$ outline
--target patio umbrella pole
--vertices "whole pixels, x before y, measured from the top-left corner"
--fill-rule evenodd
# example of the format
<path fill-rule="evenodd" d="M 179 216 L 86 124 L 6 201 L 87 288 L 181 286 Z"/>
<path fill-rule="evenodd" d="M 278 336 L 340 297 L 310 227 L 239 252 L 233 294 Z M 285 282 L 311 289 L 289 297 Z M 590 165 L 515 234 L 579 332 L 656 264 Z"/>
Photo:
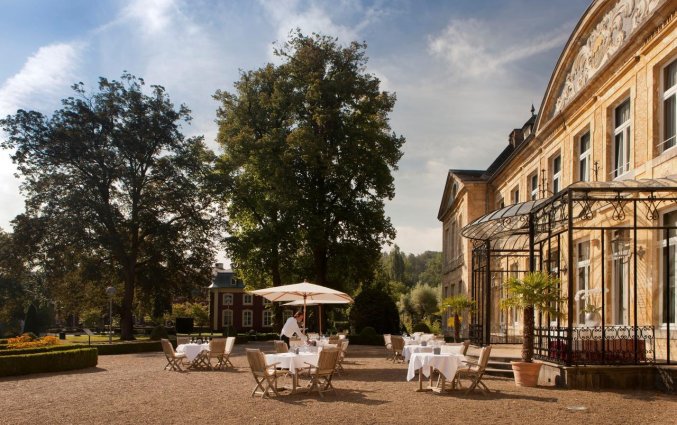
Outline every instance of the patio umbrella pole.
<path fill-rule="evenodd" d="M 322 308 L 321 304 L 318 304 L 319 314 L 319 334 L 322 335 Z"/>
<path fill-rule="evenodd" d="M 304 319 L 303 320 L 303 328 L 307 333 L 306 328 L 306 299 L 307 295 L 305 293 L 303 296 L 304 303 L 303 310 Z"/>

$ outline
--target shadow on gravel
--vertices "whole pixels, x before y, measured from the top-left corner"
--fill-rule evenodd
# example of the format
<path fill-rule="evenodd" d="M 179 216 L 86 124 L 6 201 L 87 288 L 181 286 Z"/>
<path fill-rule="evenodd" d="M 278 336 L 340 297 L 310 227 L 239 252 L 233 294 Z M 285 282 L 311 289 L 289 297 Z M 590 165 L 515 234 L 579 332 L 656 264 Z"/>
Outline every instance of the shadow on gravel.
<path fill-rule="evenodd" d="M 376 400 L 367 398 L 366 394 L 375 392 L 362 390 L 360 391 L 341 388 L 335 386 L 335 393 L 327 393 L 322 397 L 316 393 L 301 392 L 295 394 L 281 393 L 279 397 L 274 397 L 273 399 L 282 403 L 300 406 L 305 406 L 310 401 L 325 403 L 334 403 L 338 402 L 345 403 L 351 403 L 372 406 L 376 406 L 391 403 L 391 401 L 385 400 Z"/>
<path fill-rule="evenodd" d="M 79 375 L 95 373 L 104 372 L 108 370 L 103 368 L 97 367 L 92 367 L 90 368 L 67 371 L 44 373 L 39 373 L 27 375 L 21 375 L 8 377 L 4 377 L 0 378 L 0 382 L 15 381 L 20 381 L 37 379 L 46 378 L 57 376 L 70 375 Z"/>

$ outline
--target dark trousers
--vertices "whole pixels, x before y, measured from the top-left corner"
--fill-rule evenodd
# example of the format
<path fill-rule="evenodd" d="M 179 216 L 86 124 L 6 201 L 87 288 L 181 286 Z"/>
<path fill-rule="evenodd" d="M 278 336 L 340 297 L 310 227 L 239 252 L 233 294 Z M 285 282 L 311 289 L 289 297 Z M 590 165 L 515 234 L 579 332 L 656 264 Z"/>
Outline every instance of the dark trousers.
<path fill-rule="evenodd" d="M 288 337 L 284 335 L 282 335 L 281 338 L 281 340 L 285 342 L 289 348 L 289 343 L 290 341 Z"/>

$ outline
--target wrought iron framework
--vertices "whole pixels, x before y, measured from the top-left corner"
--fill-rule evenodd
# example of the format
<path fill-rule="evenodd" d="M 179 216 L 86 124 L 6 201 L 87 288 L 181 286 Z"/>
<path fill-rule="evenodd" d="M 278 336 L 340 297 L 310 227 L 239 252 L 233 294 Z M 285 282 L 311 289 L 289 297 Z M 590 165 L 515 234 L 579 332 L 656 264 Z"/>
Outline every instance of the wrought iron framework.
<path fill-rule="evenodd" d="M 656 362 L 674 364 L 671 342 L 677 337 L 674 327 L 675 297 L 669 279 L 676 280 L 677 267 L 668 261 L 676 248 L 669 243 L 670 232 L 677 228 L 661 222 L 661 213 L 674 211 L 677 207 L 677 178 L 576 183 L 547 199 L 517 204 L 495 211 L 472 222 L 463 229 L 462 234 L 473 241 L 471 288 L 471 296 L 478 304 L 471 317 L 470 336 L 475 343 L 492 344 L 517 341 L 520 337 L 500 327 L 501 320 L 496 320 L 503 282 L 508 275 L 540 270 L 551 272 L 563 282 L 560 291 L 567 294 L 566 306 L 557 306 L 562 314 L 552 318 L 542 313 L 538 313 L 535 331 L 535 349 L 537 358 L 563 364 L 642 364 Z M 596 244 L 597 258 L 589 257 L 587 284 L 591 285 L 590 270 L 594 264 L 599 292 L 601 323 L 581 326 L 574 319 L 583 315 L 578 292 L 587 294 L 595 289 L 576 290 L 577 272 L 582 269 L 575 257 L 575 246 L 582 239 Z M 648 252 L 638 241 L 640 232 L 643 236 L 642 244 L 655 248 L 653 260 L 644 261 L 642 257 Z M 652 284 L 651 266 L 662 267 L 657 273 L 659 285 Z M 661 358 L 656 358 L 656 339 L 662 342 Z M 667 312 L 667 319 L 662 321 L 660 308 Z M 639 262 L 643 265 L 644 276 L 639 276 Z M 522 264 L 510 270 L 509 264 Z M 617 306 L 614 297 L 622 299 Z"/>

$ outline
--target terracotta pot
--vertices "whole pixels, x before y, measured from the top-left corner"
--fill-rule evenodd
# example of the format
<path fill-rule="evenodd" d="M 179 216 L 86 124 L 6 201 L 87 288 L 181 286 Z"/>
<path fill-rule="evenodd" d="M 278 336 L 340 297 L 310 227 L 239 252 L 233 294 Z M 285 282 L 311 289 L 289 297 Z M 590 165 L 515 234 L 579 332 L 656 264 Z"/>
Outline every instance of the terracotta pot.
<path fill-rule="evenodd" d="M 515 382 L 517 386 L 530 387 L 536 387 L 538 383 L 539 372 L 542 365 L 541 363 L 513 362 L 511 363 L 514 374 Z"/>

